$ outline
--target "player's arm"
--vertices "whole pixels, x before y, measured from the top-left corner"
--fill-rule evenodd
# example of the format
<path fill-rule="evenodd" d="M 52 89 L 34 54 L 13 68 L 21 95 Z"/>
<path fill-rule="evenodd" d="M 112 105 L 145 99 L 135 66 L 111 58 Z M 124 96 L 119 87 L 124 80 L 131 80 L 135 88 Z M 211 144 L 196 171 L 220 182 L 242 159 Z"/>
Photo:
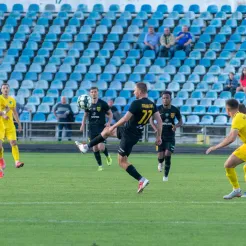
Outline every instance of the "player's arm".
<path fill-rule="evenodd" d="M 88 116 L 88 112 L 84 112 L 84 114 L 81 125 L 80 130 L 81 131 L 83 132 L 85 127 L 87 118 Z"/>
<path fill-rule="evenodd" d="M 210 147 L 206 152 L 206 154 L 209 154 L 211 152 L 221 148 L 225 147 L 229 145 L 235 141 L 238 135 L 238 129 L 231 129 L 230 133 L 222 142 L 217 145 Z"/>
<path fill-rule="evenodd" d="M 111 127 L 110 126 L 110 130 L 111 132 L 118 127 L 122 125 L 123 125 L 130 120 L 133 115 L 132 113 L 128 111 L 120 120 Z"/>
<path fill-rule="evenodd" d="M 179 111 L 178 112 L 177 117 L 176 117 L 178 121 L 178 123 L 177 124 L 173 126 L 172 130 L 175 131 L 177 131 L 175 130 L 183 125 L 182 115 L 181 117 L 181 115 Z"/>
<path fill-rule="evenodd" d="M 113 114 L 110 108 L 106 113 L 107 119 L 108 117 L 108 121 L 106 125 L 106 126 L 110 127 L 110 126 L 112 122 L 113 116 Z"/>
<path fill-rule="evenodd" d="M 153 115 L 150 119 L 150 124 L 156 134 L 157 131 L 157 128 L 154 122 Z"/>
<path fill-rule="evenodd" d="M 18 125 L 18 131 L 22 131 L 22 127 L 21 123 L 19 119 L 18 112 L 17 114 L 16 108 L 14 108 L 12 109 L 14 118 Z"/>
<path fill-rule="evenodd" d="M 155 119 L 157 123 L 156 126 L 157 130 L 156 135 L 156 144 L 159 145 L 161 144 L 162 140 L 161 141 L 162 131 L 162 126 L 163 124 L 159 111 L 158 111 L 153 114 L 153 118 Z"/>

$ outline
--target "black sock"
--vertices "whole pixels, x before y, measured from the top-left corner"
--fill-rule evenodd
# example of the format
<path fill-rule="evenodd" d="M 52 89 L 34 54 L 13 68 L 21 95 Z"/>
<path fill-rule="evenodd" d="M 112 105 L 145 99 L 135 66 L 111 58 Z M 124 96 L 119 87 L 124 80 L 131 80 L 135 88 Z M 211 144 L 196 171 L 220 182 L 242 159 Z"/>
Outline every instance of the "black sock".
<path fill-rule="evenodd" d="M 164 158 L 158 158 L 158 162 L 161 163 L 165 162 L 164 161 Z"/>
<path fill-rule="evenodd" d="M 94 155 L 97 162 L 99 166 L 102 166 L 101 156 L 99 151 L 95 152 L 94 151 Z"/>
<path fill-rule="evenodd" d="M 128 173 L 130 175 L 134 178 L 139 181 L 142 177 L 137 171 L 133 165 L 129 165 L 126 170 Z"/>
<path fill-rule="evenodd" d="M 168 177 L 169 171 L 170 171 L 171 163 L 171 156 L 166 156 L 165 159 L 165 165 L 164 176 L 167 177 Z"/>
<path fill-rule="evenodd" d="M 105 140 L 100 133 L 98 136 L 92 139 L 88 145 L 89 148 L 91 148 L 96 145 L 104 141 Z"/>
<path fill-rule="evenodd" d="M 110 156 L 109 155 L 107 148 L 105 146 L 105 150 L 103 152 L 106 157 Z"/>

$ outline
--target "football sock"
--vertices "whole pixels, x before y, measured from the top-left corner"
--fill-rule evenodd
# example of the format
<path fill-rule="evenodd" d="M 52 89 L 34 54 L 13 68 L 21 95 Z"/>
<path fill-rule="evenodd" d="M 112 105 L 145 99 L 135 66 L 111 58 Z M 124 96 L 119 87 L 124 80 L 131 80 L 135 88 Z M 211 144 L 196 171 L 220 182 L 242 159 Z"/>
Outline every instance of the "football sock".
<path fill-rule="evenodd" d="M 89 149 L 90 148 L 106 140 L 102 137 L 102 136 L 100 133 L 99 135 L 92 139 L 88 145 Z"/>
<path fill-rule="evenodd" d="M 129 165 L 126 170 L 130 176 L 131 176 L 137 180 L 139 181 L 142 177 L 137 171 L 133 165 Z"/>
<path fill-rule="evenodd" d="M 12 146 L 12 154 L 15 161 L 19 161 L 19 150 L 17 145 L 13 145 L 15 146 Z"/>
<path fill-rule="evenodd" d="M 99 151 L 95 152 L 94 151 L 94 155 L 97 162 L 99 166 L 102 166 L 101 156 Z"/>
<path fill-rule="evenodd" d="M 3 158 L 4 148 L 2 146 L 2 149 L 0 151 L 0 159 Z"/>
<path fill-rule="evenodd" d="M 228 178 L 230 182 L 233 187 L 234 190 L 237 189 L 241 188 L 240 187 L 238 181 L 237 175 L 235 169 L 236 168 L 225 168 L 226 170 L 226 175 Z"/>
<path fill-rule="evenodd" d="M 168 177 L 168 175 L 170 170 L 171 164 L 171 156 L 165 156 L 165 165 L 164 176 L 167 177 Z"/>
<path fill-rule="evenodd" d="M 110 156 L 109 155 L 107 148 L 105 146 L 105 150 L 103 152 L 106 157 Z"/>
<path fill-rule="evenodd" d="M 161 163 L 163 163 L 164 159 L 165 158 L 158 158 L 158 162 Z"/>
<path fill-rule="evenodd" d="M 246 183 L 246 163 L 243 167 L 244 173 L 244 177 Z"/>

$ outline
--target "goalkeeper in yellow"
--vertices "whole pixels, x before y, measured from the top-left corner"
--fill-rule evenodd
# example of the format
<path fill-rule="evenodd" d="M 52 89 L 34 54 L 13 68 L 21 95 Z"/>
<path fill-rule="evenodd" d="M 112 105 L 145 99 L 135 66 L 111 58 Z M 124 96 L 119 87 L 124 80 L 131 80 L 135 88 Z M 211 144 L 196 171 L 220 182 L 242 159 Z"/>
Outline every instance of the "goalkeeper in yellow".
<path fill-rule="evenodd" d="M 226 171 L 226 175 L 230 182 L 233 187 L 233 191 L 229 194 L 222 197 L 225 199 L 231 199 L 235 197 L 246 197 L 246 192 L 243 196 L 242 194 L 235 169 L 235 167 L 245 162 L 246 162 L 246 114 L 239 112 L 239 104 L 237 100 L 233 99 L 226 100 L 226 110 L 228 115 L 232 118 L 232 122 L 230 134 L 219 144 L 215 146 L 209 148 L 206 152 L 206 155 L 213 151 L 221 148 L 227 146 L 235 141 L 238 135 L 243 144 L 233 152 L 226 161 L 224 165 Z M 244 170 L 245 180 L 246 182 L 246 165 L 244 165 Z"/>
<path fill-rule="evenodd" d="M 19 154 L 19 150 L 17 145 L 16 130 L 14 123 L 13 117 L 14 117 L 18 125 L 18 131 L 20 132 L 22 129 L 21 123 L 20 123 L 18 115 L 16 111 L 16 102 L 14 98 L 10 96 L 9 95 L 9 85 L 7 84 L 2 84 L 1 89 L 2 95 L 0 95 L 0 112 L 3 112 L 3 115 L 1 116 L 4 127 L 3 132 L 1 128 L 1 130 L 3 139 L 0 140 L 3 141 L 5 137 L 8 141 L 9 141 L 12 148 L 12 154 L 15 161 L 15 165 L 18 169 L 19 168 L 24 166 L 24 163 L 20 161 Z M 3 148 L 1 148 L 0 157 L 0 164 L 3 170 L 5 168 L 5 164 L 3 160 Z"/>

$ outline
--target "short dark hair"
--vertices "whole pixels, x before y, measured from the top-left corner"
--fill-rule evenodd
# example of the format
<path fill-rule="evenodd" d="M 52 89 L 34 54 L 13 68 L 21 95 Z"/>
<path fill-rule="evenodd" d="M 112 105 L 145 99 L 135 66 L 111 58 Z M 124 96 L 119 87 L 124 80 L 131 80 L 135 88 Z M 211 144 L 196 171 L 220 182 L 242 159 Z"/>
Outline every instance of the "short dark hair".
<path fill-rule="evenodd" d="M 162 96 L 165 95 L 169 95 L 171 98 L 172 94 L 170 91 L 163 91 Z"/>
<path fill-rule="evenodd" d="M 10 87 L 8 83 L 4 83 L 1 85 L 1 89 L 3 86 L 7 86 Z"/>
<path fill-rule="evenodd" d="M 140 82 L 136 84 L 136 86 L 141 92 L 142 93 L 144 94 L 147 93 L 148 89 L 147 90 L 147 86 L 144 82 Z"/>
<path fill-rule="evenodd" d="M 238 109 L 239 108 L 239 104 L 237 100 L 235 99 L 228 99 L 226 102 L 226 104 L 229 108 L 234 109 Z"/>
<path fill-rule="evenodd" d="M 96 86 L 92 87 L 91 86 L 90 91 L 93 90 L 97 90 L 98 92 L 98 87 L 94 87 Z"/>
<path fill-rule="evenodd" d="M 239 105 L 239 112 L 244 113 L 242 114 L 246 114 L 246 106 L 242 103 L 240 104 Z"/>

